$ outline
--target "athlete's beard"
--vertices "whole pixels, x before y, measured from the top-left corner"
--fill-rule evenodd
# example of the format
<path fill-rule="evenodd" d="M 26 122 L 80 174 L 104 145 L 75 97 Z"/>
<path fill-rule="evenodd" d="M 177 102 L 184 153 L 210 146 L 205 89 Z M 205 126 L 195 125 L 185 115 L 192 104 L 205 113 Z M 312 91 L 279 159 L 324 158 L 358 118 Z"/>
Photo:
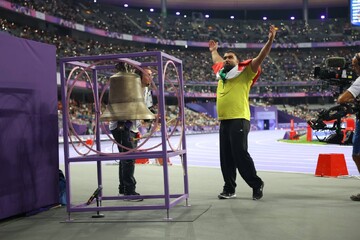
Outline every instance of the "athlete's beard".
<path fill-rule="evenodd" d="M 235 65 L 227 64 L 226 65 L 225 63 L 223 72 L 226 73 L 230 71 L 231 69 L 235 67 Z"/>

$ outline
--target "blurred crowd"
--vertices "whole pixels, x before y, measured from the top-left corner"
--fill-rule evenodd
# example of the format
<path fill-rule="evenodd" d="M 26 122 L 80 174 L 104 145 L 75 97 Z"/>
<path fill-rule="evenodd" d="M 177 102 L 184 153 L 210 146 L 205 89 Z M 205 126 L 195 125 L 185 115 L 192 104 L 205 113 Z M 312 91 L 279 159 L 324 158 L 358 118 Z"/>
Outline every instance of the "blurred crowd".
<path fill-rule="evenodd" d="M 158 13 L 143 12 L 100 4 L 94 4 L 90 1 L 56 0 L 12 0 L 10 2 L 73 22 L 109 31 L 162 39 L 196 41 L 206 42 L 212 38 L 220 42 L 239 43 L 263 43 L 267 37 L 268 26 L 273 23 L 279 28 L 275 43 L 324 42 L 340 41 L 349 43 L 360 40 L 360 31 L 352 28 L 346 19 L 337 19 L 309 20 L 306 24 L 301 20 L 266 21 L 219 19 L 205 18 L 200 12 L 186 18 L 179 16 L 169 16 L 165 19 Z M 189 48 L 177 46 L 132 42 L 108 38 L 68 29 L 38 20 L 21 18 L 15 12 L 12 18 L 10 12 L 8 17 L 0 17 L 0 31 L 7 32 L 15 36 L 51 44 L 57 46 L 57 58 L 88 55 L 99 55 L 151 51 L 163 51 L 182 60 L 185 85 L 184 91 L 190 93 L 214 93 L 216 89 L 215 77 L 211 69 L 211 56 L 207 48 Z M 349 62 L 357 47 L 333 48 L 274 48 L 263 64 L 263 73 L 255 86 L 251 90 L 251 94 L 264 94 L 274 95 L 284 93 L 317 93 L 327 91 L 323 87 L 323 83 L 313 77 L 314 66 L 321 64 L 325 59 L 335 56 L 345 57 Z M 257 54 L 259 49 L 234 49 L 242 59 L 254 58 Z M 83 103 L 78 106 L 77 114 L 88 111 L 90 106 Z M 194 121 L 205 118 L 195 115 Z M 220 53 L 226 50 L 220 48 Z"/>
<path fill-rule="evenodd" d="M 110 31 L 142 36 L 149 36 L 163 39 L 178 40 L 207 41 L 211 38 L 216 39 L 222 42 L 228 42 L 232 43 L 243 42 L 253 43 L 266 41 L 266 34 L 270 23 L 266 21 L 243 20 L 231 19 L 221 19 L 205 18 L 201 12 L 195 12 L 186 18 L 180 16 L 168 15 L 165 20 L 159 13 L 153 12 L 141 12 L 137 10 L 120 7 L 87 1 L 81 0 L 76 1 L 70 0 L 11 0 L 11 2 L 45 13 L 61 18 L 89 26 Z M 273 21 L 270 22 L 280 28 L 277 36 L 278 43 L 318 42 L 339 41 L 355 41 L 360 40 L 360 36 L 359 31 L 352 30 L 348 21 L 344 19 L 320 19 L 318 20 L 310 20 L 305 24 L 303 20 Z"/>
<path fill-rule="evenodd" d="M 13 35 L 20 37 L 52 44 L 57 47 L 57 58 L 73 56 L 114 54 L 122 53 L 152 51 L 163 51 L 182 60 L 183 62 L 183 74 L 185 81 L 185 92 L 215 92 L 216 88 L 215 83 L 215 77 L 211 69 L 211 57 L 207 48 L 182 48 L 173 46 L 157 45 L 147 45 L 139 43 L 108 39 L 97 37 L 93 35 L 80 37 L 62 34 L 62 31 L 56 29 L 44 29 L 39 26 L 35 27 L 26 25 L 21 25 L 12 21 L 0 18 L 0 30 L 8 32 Z M 327 57 L 338 56 L 345 57 L 349 62 L 355 51 L 355 47 L 349 47 L 347 48 L 278 49 L 273 49 L 269 56 L 264 62 L 262 74 L 256 85 L 252 89 L 251 93 L 260 94 L 273 94 L 291 92 L 317 92 L 321 91 L 321 82 L 315 80 L 313 74 L 315 66 L 321 64 Z M 257 54 L 259 50 L 240 49 L 234 49 L 239 52 L 242 59 L 254 58 Z M 220 52 L 225 50 L 220 48 Z"/>

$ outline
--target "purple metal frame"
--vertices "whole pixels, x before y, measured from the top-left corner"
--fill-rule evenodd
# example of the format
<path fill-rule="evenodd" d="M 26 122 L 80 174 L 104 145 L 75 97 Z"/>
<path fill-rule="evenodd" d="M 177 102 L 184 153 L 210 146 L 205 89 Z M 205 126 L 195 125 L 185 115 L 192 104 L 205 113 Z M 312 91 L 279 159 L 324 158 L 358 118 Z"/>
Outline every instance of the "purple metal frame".
<path fill-rule="evenodd" d="M 153 51 L 155 52 L 149 52 L 133 53 L 110 55 L 74 57 L 60 59 L 60 73 L 61 81 L 62 103 L 64 107 L 63 116 L 64 146 L 64 153 L 65 173 L 67 180 L 67 205 L 68 219 L 69 221 L 71 212 L 108 211 L 140 210 L 167 209 L 167 220 L 171 219 L 169 215 L 170 209 L 182 201 L 186 201 L 186 206 L 189 206 L 188 201 L 189 194 L 185 132 L 184 99 L 183 91 L 184 87 L 183 76 L 182 61 L 165 53 Z M 115 61 L 121 59 L 144 58 L 147 57 L 156 57 L 156 62 L 139 62 L 139 66 L 155 66 L 158 70 L 158 81 L 159 85 L 158 108 L 160 114 L 162 151 L 137 151 L 123 155 L 116 153 L 104 156 L 100 154 L 72 157 L 69 156 L 69 138 L 67 137 L 69 132 L 69 126 L 67 116 L 67 109 L 65 109 L 67 96 L 65 67 L 68 65 L 74 67 L 76 66 L 89 67 L 93 62 L 95 65 L 90 68 L 93 72 L 93 90 L 95 94 L 95 105 L 99 110 L 100 102 L 98 91 L 97 71 L 103 69 L 109 69 L 109 66 L 96 66 L 95 62 L 102 61 Z M 74 205 L 71 202 L 71 185 L 70 164 L 77 162 L 97 162 L 97 174 L 98 186 L 102 186 L 102 161 L 107 161 L 131 159 L 146 158 L 158 158 L 167 159 L 174 156 L 178 156 L 182 157 L 184 176 L 183 175 L 184 192 L 179 194 L 170 194 L 169 189 L 168 165 L 163 161 L 164 195 L 141 195 L 141 198 L 147 199 L 164 198 L 164 204 L 154 205 L 128 206 L 101 206 L 101 202 L 105 200 L 115 200 L 124 199 L 124 196 L 103 196 L 101 190 L 98 199 L 98 204 L 94 207 L 94 201 L 89 205 L 84 204 Z M 182 129 L 182 140 L 181 149 L 173 151 L 167 149 L 166 138 L 166 128 L 165 105 L 163 73 L 165 63 L 169 60 L 173 62 L 179 74 L 179 85 L 180 91 L 179 106 Z M 99 118 L 100 112 L 96 112 L 97 116 L 95 125 L 96 129 L 95 141 L 96 145 L 96 150 L 101 151 Z"/>

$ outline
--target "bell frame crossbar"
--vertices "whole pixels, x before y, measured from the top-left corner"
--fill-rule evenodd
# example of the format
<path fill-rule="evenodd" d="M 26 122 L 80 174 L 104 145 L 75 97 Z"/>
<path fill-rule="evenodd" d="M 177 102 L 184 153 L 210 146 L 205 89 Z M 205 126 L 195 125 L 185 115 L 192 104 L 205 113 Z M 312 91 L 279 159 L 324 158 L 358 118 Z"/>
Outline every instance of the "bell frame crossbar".
<path fill-rule="evenodd" d="M 72 221 L 71 216 L 71 212 L 89 212 L 114 211 L 166 209 L 166 218 L 163 220 L 171 220 L 170 215 L 170 209 L 185 200 L 185 206 L 189 206 L 188 202 L 189 194 L 188 181 L 187 158 L 185 134 L 184 97 L 183 91 L 184 87 L 182 61 L 172 56 L 160 51 L 150 51 L 148 52 L 128 53 L 120 54 L 93 56 L 70 57 L 60 59 L 59 63 L 60 67 L 61 90 L 63 110 L 64 159 L 66 182 L 66 197 L 67 203 L 68 221 Z M 86 156 L 69 156 L 70 143 L 69 134 L 70 133 L 67 104 L 67 88 L 66 67 L 82 67 L 92 72 L 91 87 L 93 88 L 95 109 L 100 109 L 99 86 L 97 75 L 99 70 L 114 69 L 114 65 L 96 65 L 100 62 L 113 61 L 119 61 L 119 59 L 127 59 L 130 64 L 142 67 L 155 67 L 158 71 L 158 106 L 159 122 L 161 125 L 161 150 L 155 151 L 136 151 L 126 154 L 115 153 L 101 154 L 100 123 L 100 110 L 95 111 L 96 116 L 95 126 L 94 145 L 99 153 L 84 155 Z M 104 196 L 102 189 L 102 162 L 107 161 L 134 159 L 140 158 L 160 158 L 164 159 L 162 166 L 163 170 L 164 194 L 156 195 L 147 195 L 133 196 L 134 198 L 139 197 L 145 199 L 164 199 L 162 204 L 143 205 L 107 206 L 102 206 L 102 202 L 108 200 L 119 200 L 124 199 L 124 196 Z M 181 125 L 182 137 L 180 147 L 174 150 L 168 147 L 165 131 L 167 130 L 165 108 L 164 71 L 164 67 L 168 61 L 172 62 L 178 73 L 178 80 L 180 96 L 178 96 L 179 116 Z M 93 201 L 81 204 L 72 204 L 70 164 L 79 162 L 96 162 L 98 191 L 97 191 L 96 201 Z M 166 160 L 177 155 L 182 159 L 183 177 L 183 192 L 178 194 L 170 194 L 168 165 Z M 151 59 L 156 59 L 150 62 L 139 62 L 138 59 Z M 125 198 L 132 198 L 130 195 Z"/>

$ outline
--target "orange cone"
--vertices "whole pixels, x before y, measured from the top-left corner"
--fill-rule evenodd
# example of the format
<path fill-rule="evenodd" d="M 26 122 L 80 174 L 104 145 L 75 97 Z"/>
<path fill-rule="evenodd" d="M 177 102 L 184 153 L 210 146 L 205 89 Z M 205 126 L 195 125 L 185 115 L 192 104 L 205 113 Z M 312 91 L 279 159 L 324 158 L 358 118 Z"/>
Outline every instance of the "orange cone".
<path fill-rule="evenodd" d="M 346 164 L 344 154 L 340 154 L 332 153 L 330 154 L 319 154 L 317 165 L 316 169 L 315 176 L 328 177 L 336 177 L 342 175 L 348 175 L 347 165 Z"/>
<path fill-rule="evenodd" d="M 141 159 L 137 159 L 135 160 L 135 164 L 148 164 L 149 163 L 149 159 L 148 158 L 145 158 Z"/>
<path fill-rule="evenodd" d="M 87 144 L 85 145 L 92 146 L 93 144 L 93 139 L 89 138 L 90 139 L 87 139 L 85 143 Z"/>
<path fill-rule="evenodd" d="M 163 159 L 161 158 L 156 158 L 156 163 L 160 165 L 163 165 Z M 170 159 L 167 159 L 167 164 L 171 166 L 172 164 L 170 161 Z"/>

